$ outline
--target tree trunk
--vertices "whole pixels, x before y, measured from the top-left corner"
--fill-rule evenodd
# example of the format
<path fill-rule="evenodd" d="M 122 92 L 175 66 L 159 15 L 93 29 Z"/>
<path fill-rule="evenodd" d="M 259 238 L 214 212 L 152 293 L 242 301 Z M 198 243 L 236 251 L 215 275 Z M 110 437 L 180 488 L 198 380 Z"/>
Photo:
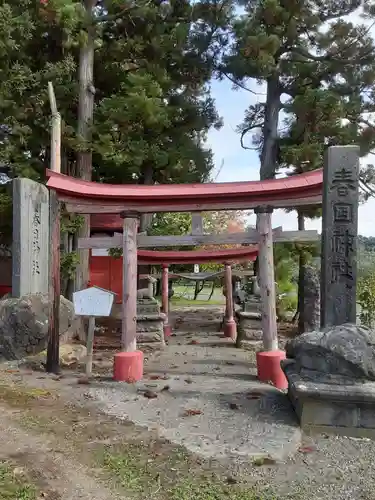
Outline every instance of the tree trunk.
<path fill-rule="evenodd" d="M 83 142 L 82 146 L 77 154 L 77 173 L 78 177 L 84 180 L 92 181 L 92 155 L 90 142 L 91 140 L 91 128 L 93 120 L 94 99 L 95 93 L 93 73 L 94 68 L 95 30 L 94 25 L 90 23 L 93 17 L 93 10 L 96 4 L 96 0 L 84 0 L 84 5 L 86 12 L 86 18 L 88 22 L 87 29 L 87 39 L 85 44 L 80 48 L 79 59 L 79 93 L 78 116 L 78 138 Z M 80 290 L 87 287 L 89 280 L 89 250 L 78 250 L 79 263 L 76 269 L 75 278 L 75 290 Z M 86 238 L 90 236 L 90 216 L 86 214 L 83 218 L 83 224 L 77 232 L 75 242 L 79 238 Z M 82 320 L 80 331 L 80 340 L 85 340 L 86 336 L 87 326 L 86 322 Z"/>
<path fill-rule="evenodd" d="M 263 132 L 263 145 L 261 155 L 260 180 L 274 179 L 278 160 L 278 127 L 280 107 L 280 88 L 279 77 L 277 74 L 270 76 L 267 80 L 267 92 Z"/>
<path fill-rule="evenodd" d="M 265 351 L 272 351 L 278 349 L 275 281 L 273 259 L 272 226 L 271 210 L 266 207 L 259 207 L 257 211 L 257 229 L 260 234 L 258 264 L 259 279 L 262 302 L 262 318 L 263 346 Z M 267 80 L 267 92 L 263 132 L 263 145 L 261 155 L 260 180 L 274 179 L 278 163 L 278 128 L 280 105 L 280 97 L 281 95 L 279 77 L 276 73 L 270 76 Z"/>
<path fill-rule="evenodd" d="M 153 166 L 150 164 L 145 164 L 142 170 L 142 174 L 141 183 L 144 185 L 153 185 L 154 182 L 153 177 Z M 147 280 L 140 278 L 140 275 L 146 275 L 150 274 L 151 270 L 151 265 L 138 265 L 138 289 L 145 288 L 147 287 Z M 153 214 L 143 214 L 140 219 L 139 232 L 146 232 L 151 223 Z"/>
<path fill-rule="evenodd" d="M 91 128 L 93 120 L 94 99 L 95 91 L 93 78 L 94 60 L 95 26 L 89 23 L 93 16 L 93 9 L 97 0 L 85 0 L 84 5 L 86 12 L 86 18 L 88 22 L 86 43 L 81 47 L 79 57 L 79 95 L 78 118 L 78 135 L 84 146 L 77 154 L 77 173 L 79 178 L 90 181 L 92 178 L 92 155 L 90 142 L 91 140 Z M 89 279 L 89 250 L 79 250 L 79 264 L 76 271 L 76 278 L 75 289 L 79 290 L 86 287 Z M 85 215 L 83 225 L 78 232 L 78 237 L 90 237 L 90 219 L 89 215 Z"/>
<path fill-rule="evenodd" d="M 304 250 L 300 248 L 299 255 L 299 266 L 298 289 L 298 309 L 297 307 L 298 315 L 298 330 L 300 334 L 304 332 L 305 328 L 304 323 L 304 303 L 305 299 L 304 288 L 305 276 L 306 256 Z M 298 230 L 300 231 L 305 230 L 305 222 L 303 213 L 301 211 L 297 211 L 298 217 Z"/>

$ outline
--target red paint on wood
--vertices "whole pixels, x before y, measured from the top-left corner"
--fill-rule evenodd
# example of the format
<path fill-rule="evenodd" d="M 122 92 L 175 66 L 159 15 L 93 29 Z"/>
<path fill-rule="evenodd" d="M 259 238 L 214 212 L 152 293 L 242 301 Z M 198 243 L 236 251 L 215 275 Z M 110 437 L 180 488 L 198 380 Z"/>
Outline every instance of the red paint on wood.
<path fill-rule="evenodd" d="M 121 202 L 122 209 L 146 211 L 151 208 L 153 212 L 166 210 L 172 206 L 181 207 L 185 209 L 198 210 L 207 203 L 218 207 L 227 208 L 233 203 L 240 203 L 247 204 L 249 208 L 256 205 L 281 203 L 281 207 L 287 202 L 293 205 L 293 200 L 321 196 L 323 179 L 322 170 L 318 170 L 299 175 L 278 179 L 259 181 L 224 183 L 154 185 L 150 186 L 138 185 L 114 185 L 85 181 L 47 170 L 48 181 L 47 186 L 57 191 L 64 201 L 70 197 L 73 204 L 82 199 L 83 204 L 88 204 L 88 213 L 95 208 L 95 212 L 106 211 L 105 207 Z"/>
<path fill-rule="evenodd" d="M 288 383 L 284 373 L 282 370 L 280 362 L 286 358 L 286 352 L 279 350 L 274 351 L 263 351 L 256 354 L 257 363 L 258 379 L 264 382 L 271 382 L 276 388 L 281 389 L 285 389 L 288 387 Z"/>
<path fill-rule="evenodd" d="M 0 297 L 1 297 L 9 293 L 11 293 L 12 289 L 12 286 L 10 285 L 0 285 Z"/>
<path fill-rule="evenodd" d="M 131 352 L 122 352 L 115 354 L 114 358 L 113 375 L 113 379 L 116 381 L 121 381 L 129 383 L 133 383 L 138 381 L 143 378 L 143 352 L 139 351 L 135 351 Z"/>

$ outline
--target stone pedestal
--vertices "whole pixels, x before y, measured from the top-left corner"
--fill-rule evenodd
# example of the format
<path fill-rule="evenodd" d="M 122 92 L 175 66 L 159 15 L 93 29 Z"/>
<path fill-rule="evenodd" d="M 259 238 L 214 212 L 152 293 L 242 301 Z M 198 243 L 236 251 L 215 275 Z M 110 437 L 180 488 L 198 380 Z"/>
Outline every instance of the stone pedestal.
<path fill-rule="evenodd" d="M 332 377 L 324 382 L 315 380 L 298 371 L 295 360 L 286 360 L 281 362 L 283 370 L 288 380 L 288 395 L 294 407 L 302 428 L 306 431 L 331 433 L 355 437 L 369 437 L 375 440 L 375 382 L 365 381 L 355 382 L 351 379 L 340 376 Z"/>
<path fill-rule="evenodd" d="M 160 304 L 154 299 L 137 299 L 137 342 L 141 344 L 156 343 L 160 343 L 160 345 L 164 345 L 164 334 L 163 329 L 164 325 L 165 315 L 160 312 Z"/>
<path fill-rule="evenodd" d="M 375 438 L 375 332 L 355 324 L 346 324 L 304 334 L 288 342 L 286 346 L 286 353 L 289 359 L 282 361 L 282 368 L 287 378 L 289 389 L 288 394 L 304 429 L 319 432 L 329 432 L 353 436 L 366 436 Z"/>
<path fill-rule="evenodd" d="M 237 345 L 244 341 L 258 341 L 262 340 L 261 317 L 261 313 L 257 312 L 236 311 L 237 327 Z"/>

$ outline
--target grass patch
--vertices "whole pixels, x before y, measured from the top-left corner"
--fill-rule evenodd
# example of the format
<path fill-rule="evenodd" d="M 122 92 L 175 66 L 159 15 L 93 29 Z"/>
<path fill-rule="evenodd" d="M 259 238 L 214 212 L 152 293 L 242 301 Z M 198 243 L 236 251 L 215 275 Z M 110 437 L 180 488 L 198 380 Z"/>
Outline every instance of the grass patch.
<path fill-rule="evenodd" d="M 37 500 L 37 490 L 35 486 L 30 483 L 22 471 L 15 468 L 6 462 L 0 462 L 0 500 Z"/>
<path fill-rule="evenodd" d="M 172 305 L 177 306 L 213 306 L 217 305 L 219 306 L 224 305 L 225 301 L 224 300 L 216 299 L 211 299 L 210 301 L 202 299 L 196 299 L 196 300 L 183 297 L 172 297 L 171 302 Z"/>
<path fill-rule="evenodd" d="M 192 464 L 187 454 L 178 451 L 164 458 L 165 468 L 160 468 L 160 463 L 150 456 L 145 461 L 145 456 L 133 447 L 127 447 L 119 451 L 107 449 L 99 458 L 99 463 L 107 471 L 117 487 L 121 488 L 138 498 L 152 498 L 156 500 L 272 500 L 273 496 L 265 496 L 261 493 L 256 493 L 253 488 L 244 487 L 228 483 L 213 473 L 201 469 L 191 468 Z"/>
<path fill-rule="evenodd" d="M 0 384 L 0 400 L 17 409 L 22 409 L 22 413 L 15 417 L 19 425 L 31 432 L 47 436 L 61 452 L 81 463 L 90 467 L 93 475 L 105 481 L 116 491 L 121 491 L 125 497 L 134 500 L 272 500 L 278 497 L 268 495 L 268 484 L 266 490 L 256 487 L 239 479 L 228 478 L 226 469 L 208 462 L 191 454 L 185 449 L 158 438 L 153 433 L 126 422 L 120 422 L 84 408 L 64 404 L 63 398 L 58 398 L 54 392 L 29 389 L 20 385 L 10 385 Z M 32 489 L 29 494 L 26 485 L 25 496 L 8 497 L 0 495 L 0 500 L 34 500 Z"/>

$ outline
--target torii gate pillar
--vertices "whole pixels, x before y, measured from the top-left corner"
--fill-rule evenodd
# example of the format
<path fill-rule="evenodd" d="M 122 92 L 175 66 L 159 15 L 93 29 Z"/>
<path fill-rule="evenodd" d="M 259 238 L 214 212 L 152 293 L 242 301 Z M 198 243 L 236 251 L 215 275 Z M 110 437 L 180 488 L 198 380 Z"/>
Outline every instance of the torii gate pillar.
<path fill-rule="evenodd" d="M 169 267 L 167 264 L 163 264 L 162 267 L 162 311 L 165 315 L 164 326 L 164 337 L 169 337 L 172 333 L 171 329 L 171 325 L 169 323 L 169 276 L 168 278 L 169 271 Z"/>
<path fill-rule="evenodd" d="M 139 221 L 139 214 L 127 212 L 120 215 L 123 219 L 123 289 L 122 314 L 122 326 L 121 347 L 122 351 L 114 356 L 114 380 L 133 383 L 142 379 L 143 375 L 143 355 L 142 351 L 137 350 L 136 338 L 137 320 L 137 236 Z"/>
<path fill-rule="evenodd" d="M 278 349 L 276 305 L 275 281 L 274 276 L 273 242 L 272 225 L 272 207 L 260 207 L 255 210 L 257 217 L 257 230 L 259 234 L 259 281 L 262 306 L 262 321 L 263 343 L 263 350 L 257 353 L 257 368 L 259 380 L 266 382 L 271 381 L 278 389 L 283 389 L 288 387 L 287 380 L 280 366 L 280 361 L 285 358 L 285 352 Z"/>
<path fill-rule="evenodd" d="M 231 338 L 235 341 L 237 333 L 236 323 L 234 319 L 233 293 L 232 284 L 232 269 L 230 263 L 225 263 L 225 277 L 226 299 L 226 305 L 224 325 L 224 333 L 225 337 Z"/>

